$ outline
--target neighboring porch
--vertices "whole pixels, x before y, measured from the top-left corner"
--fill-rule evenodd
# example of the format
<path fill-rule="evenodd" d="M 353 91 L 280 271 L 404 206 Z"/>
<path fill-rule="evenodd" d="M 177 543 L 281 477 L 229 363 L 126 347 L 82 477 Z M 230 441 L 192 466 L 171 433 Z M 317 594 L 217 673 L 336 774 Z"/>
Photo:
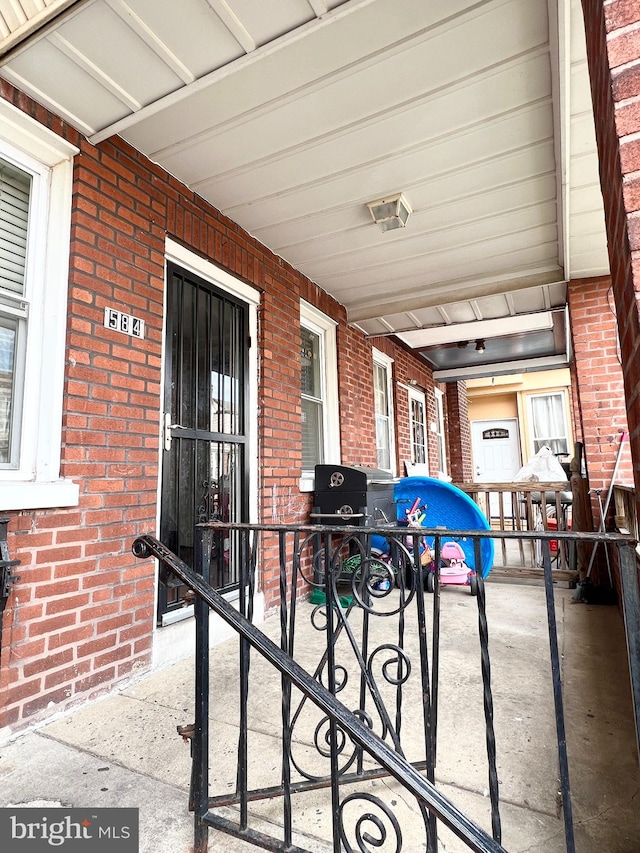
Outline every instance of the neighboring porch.
<path fill-rule="evenodd" d="M 473 499 L 488 519 L 492 528 L 498 531 L 537 532 L 570 532 L 573 528 L 573 496 L 568 483 L 462 483 L 457 486 Z M 513 540 L 503 538 L 496 540 L 494 552 L 493 579 L 502 578 L 518 581 L 543 582 L 543 556 L 539 541 L 533 538 Z M 555 583 L 572 588 L 577 583 L 579 564 L 585 569 L 591 558 L 591 545 L 577 546 L 575 542 L 565 542 L 561 540 L 551 540 L 551 557 Z M 593 556 L 603 556 L 601 551 Z"/>
<path fill-rule="evenodd" d="M 193 722 L 193 659 L 148 676 L 123 691 L 69 714 L 0 748 L 2 805 L 43 800 L 80 806 L 140 806 L 141 853 L 161 853 L 190 849 L 193 819 L 187 809 L 190 768 L 189 748 L 176 733 L 176 726 Z M 559 639 L 563 659 L 565 710 L 577 847 L 580 853 L 631 853 L 637 849 L 640 821 L 635 800 L 640 784 L 624 634 L 618 608 L 572 604 L 570 590 L 555 590 Z M 486 584 L 504 844 L 509 851 L 560 853 L 564 850 L 563 827 L 557 808 L 557 763 L 548 648 L 544 635 L 545 601 L 542 587 L 490 582 Z M 484 728 L 475 602 L 463 587 L 443 590 L 440 725 L 436 780 L 444 792 L 485 827 L 490 828 L 484 748 Z M 239 675 L 236 639 L 211 650 L 211 795 L 233 790 L 238 729 Z M 279 675 L 254 654 L 250 678 L 249 784 L 269 785 L 279 780 L 281 760 L 280 740 L 281 688 Z M 324 853 L 330 850 L 330 792 L 326 789 L 294 797 L 295 841 L 308 849 Z M 318 659 L 324 636 L 310 625 L 311 605 L 300 603 L 298 615 L 303 663 Z M 412 808 L 387 778 L 368 783 L 368 791 L 387 797 L 403 822 L 412 817 Z M 259 816 L 258 826 L 271 833 L 282 823 L 279 802 L 250 803 L 250 814 Z M 208 849 L 217 853 L 246 853 L 259 848 L 212 830 Z M 419 821 L 416 835 L 405 837 L 404 852 L 424 850 L 424 831 Z M 457 851 L 464 848 L 443 829 L 438 850 Z M 264 623 L 265 632 L 277 642 L 281 623 L 276 615 Z M 295 736 L 294 749 L 309 749 L 307 732 Z"/>

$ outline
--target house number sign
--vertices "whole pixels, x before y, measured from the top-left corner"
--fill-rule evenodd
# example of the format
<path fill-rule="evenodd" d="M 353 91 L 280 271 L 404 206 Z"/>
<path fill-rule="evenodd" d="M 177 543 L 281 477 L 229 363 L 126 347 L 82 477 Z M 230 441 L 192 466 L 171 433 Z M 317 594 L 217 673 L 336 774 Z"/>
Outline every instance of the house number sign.
<path fill-rule="evenodd" d="M 125 313 L 117 309 L 106 307 L 104 317 L 104 327 L 135 337 L 142 339 L 144 338 L 144 320 Z"/>

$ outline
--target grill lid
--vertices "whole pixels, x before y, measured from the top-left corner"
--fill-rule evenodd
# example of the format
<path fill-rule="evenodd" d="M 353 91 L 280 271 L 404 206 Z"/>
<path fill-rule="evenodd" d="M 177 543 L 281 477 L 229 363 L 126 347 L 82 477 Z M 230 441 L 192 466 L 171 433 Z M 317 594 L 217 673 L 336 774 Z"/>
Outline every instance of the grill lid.
<path fill-rule="evenodd" d="M 320 464 L 315 466 L 315 492 L 343 490 L 344 491 L 367 491 L 369 486 L 374 486 L 381 483 L 387 486 L 395 481 L 389 472 L 382 469 L 363 466 L 347 466 Z"/>

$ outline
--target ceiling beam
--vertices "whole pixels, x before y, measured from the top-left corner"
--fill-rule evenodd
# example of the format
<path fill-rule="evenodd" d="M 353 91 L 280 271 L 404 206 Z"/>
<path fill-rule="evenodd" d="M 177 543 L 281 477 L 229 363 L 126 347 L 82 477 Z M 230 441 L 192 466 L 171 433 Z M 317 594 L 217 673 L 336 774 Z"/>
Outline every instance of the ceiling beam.
<path fill-rule="evenodd" d="M 526 314 L 513 317 L 504 317 L 496 319 L 456 324 L 449 326 L 432 327 L 416 330 L 410 330 L 395 335 L 413 349 L 419 349 L 481 338 L 490 338 L 550 329 L 554 326 L 552 312 L 540 312 L 533 314 Z"/>
<path fill-rule="evenodd" d="M 437 382 L 449 382 L 503 375 L 509 375 L 519 373 L 527 373 L 569 367 L 569 359 L 568 354 L 562 354 L 518 361 L 512 361 L 480 364 L 482 365 L 437 370 L 433 371 L 433 379 Z"/>
<path fill-rule="evenodd" d="M 145 119 L 189 98 L 196 92 L 202 91 L 216 84 L 221 80 L 283 49 L 317 31 L 338 21 L 372 3 L 377 0 L 347 0 L 343 4 L 323 16 L 312 20 L 223 66 L 143 107 L 142 109 L 106 126 L 93 135 L 89 141 L 95 145 L 116 134 L 120 134 Z"/>
<path fill-rule="evenodd" d="M 571 125 L 571 108 L 570 93 L 571 71 L 571 33 L 570 12 L 571 0 L 548 0 L 549 40 L 554 130 L 554 150 L 557 165 L 556 174 L 557 193 L 558 253 L 566 279 L 571 278 L 570 249 L 570 207 L 569 174 L 571 151 L 570 133 Z"/>
<path fill-rule="evenodd" d="M 56 31 L 50 35 L 49 42 L 80 69 L 97 81 L 100 85 L 129 109 L 134 110 L 140 109 L 141 105 L 131 94 L 126 91 L 84 54 Z"/>
<path fill-rule="evenodd" d="M 208 3 L 246 53 L 250 53 L 256 50 L 258 45 L 242 22 L 230 7 L 226 0 L 207 0 Z"/>
<path fill-rule="evenodd" d="M 167 49 L 166 45 L 153 31 L 132 9 L 124 0 L 103 0 L 120 19 L 124 21 L 127 25 L 184 83 L 188 84 L 194 81 L 195 77 L 189 70 L 178 58 L 175 54 Z"/>
<path fill-rule="evenodd" d="M 396 315 L 400 313 L 441 306 L 487 296 L 491 296 L 543 285 L 566 284 L 562 277 L 562 272 L 558 267 L 547 270 L 543 270 L 516 277 L 510 275 L 470 281 L 446 282 L 437 285 L 426 287 L 415 296 L 400 298 L 392 293 L 375 301 L 371 299 L 360 304 L 346 305 L 348 322 L 352 323 L 377 319 L 385 315 Z"/>

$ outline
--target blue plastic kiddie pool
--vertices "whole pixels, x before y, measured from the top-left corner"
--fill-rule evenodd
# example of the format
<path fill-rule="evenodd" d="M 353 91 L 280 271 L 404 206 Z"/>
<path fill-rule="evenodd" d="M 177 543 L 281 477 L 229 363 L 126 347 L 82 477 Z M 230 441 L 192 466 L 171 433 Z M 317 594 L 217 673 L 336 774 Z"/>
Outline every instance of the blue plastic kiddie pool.
<path fill-rule="evenodd" d="M 474 501 L 465 493 L 452 484 L 430 477 L 413 476 L 404 478 L 398 481 L 394 488 L 398 522 L 402 524 L 406 523 L 407 513 L 419 499 L 418 505 L 423 508 L 420 518 L 420 525 L 427 528 L 441 528 L 460 531 L 487 530 L 491 529 L 487 518 Z M 481 564 L 481 577 L 486 578 L 492 568 L 494 556 L 494 543 L 492 538 L 482 538 L 480 542 Z M 476 571 L 475 563 L 474 544 L 472 538 L 460 537 L 455 540 L 464 553 L 464 561 L 470 570 Z M 433 537 L 426 537 L 428 546 L 433 546 Z M 443 549 L 447 540 L 444 535 L 441 540 Z"/>

